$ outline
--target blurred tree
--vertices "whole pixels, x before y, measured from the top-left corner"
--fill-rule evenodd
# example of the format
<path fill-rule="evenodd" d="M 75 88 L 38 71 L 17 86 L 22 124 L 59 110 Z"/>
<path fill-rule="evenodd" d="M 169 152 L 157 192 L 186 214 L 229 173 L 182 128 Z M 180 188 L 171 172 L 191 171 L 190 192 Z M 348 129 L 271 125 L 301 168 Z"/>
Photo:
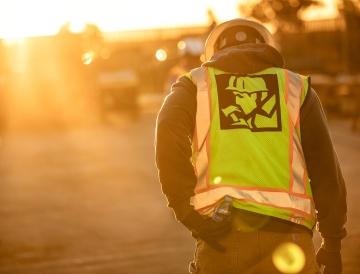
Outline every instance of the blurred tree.
<path fill-rule="evenodd" d="M 343 0 L 339 2 L 338 8 L 344 19 L 345 24 L 346 28 L 344 32 L 343 39 L 343 53 L 344 71 L 360 71 L 360 58 L 358 52 L 360 45 L 360 31 L 359 33 L 360 25 L 360 0 Z"/>
<path fill-rule="evenodd" d="M 103 38 L 101 30 L 99 29 L 97 25 L 89 23 L 88 22 L 85 26 L 83 33 L 84 46 L 85 50 L 94 52 L 97 54 L 99 54 L 103 46 Z"/>
<path fill-rule="evenodd" d="M 90 23 L 86 23 L 83 29 L 79 32 L 74 33 L 71 29 L 71 25 L 70 22 L 67 22 L 60 28 L 57 36 L 63 40 L 75 41 L 80 39 L 81 43 L 77 44 L 77 48 L 81 49 L 83 52 L 87 51 L 91 51 L 98 54 L 102 48 L 103 44 L 103 39 L 101 30 L 99 29 L 97 25 Z M 76 47 L 75 45 L 72 45 L 72 49 Z"/>
<path fill-rule="evenodd" d="M 358 30 L 358 29 L 360 25 L 360 0 L 343 0 L 339 2 L 339 7 L 338 5 L 339 10 L 343 15 L 345 20 L 346 26 L 348 30 Z"/>
<path fill-rule="evenodd" d="M 263 0 L 257 1 L 250 6 L 248 2 L 245 4 L 240 4 L 239 7 L 240 12 L 246 16 L 250 16 L 255 18 L 262 22 L 267 23 L 273 24 L 276 29 L 281 32 L 285 30 L 299 30 L 303 27 L 303 22 L 299 16 L 301 11 L 306 9 L 311 6 L 318 5 L 322 4 L 317 0 Z"/>
<path fill-rule="evenodd" d="M 66 22 L 59 30 L 56 40 L 56 64 L 58 71 L 58 76 L 60 80 L 66 84 L 66 90 L 69 99 L 73 101 L 73 105 L 77 105 L 79 110 L 82 107 L 92 109 L 93 113 L 91 113 L 96 115 L 99 110 L 97 88 L 97 79 L 99 71 L 99 61 L 103 58 L 105 49 L 103 35 L 100 29 L 97 25 L 90 23 L 84 24 L 83 28 L 77 31 L 72 30 L 70 22 Z"/>

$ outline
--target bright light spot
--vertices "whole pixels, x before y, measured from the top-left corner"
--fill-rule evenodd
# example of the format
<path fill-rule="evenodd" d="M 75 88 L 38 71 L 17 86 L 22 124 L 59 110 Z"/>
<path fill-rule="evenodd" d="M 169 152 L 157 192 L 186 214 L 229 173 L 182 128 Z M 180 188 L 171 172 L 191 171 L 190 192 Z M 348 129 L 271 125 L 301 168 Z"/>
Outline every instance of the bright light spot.
<path fill-rule="evenodd" d="M 167 58 L 167 52 L 163 49 L 158 49 L 155 54 L 156 59 L 161 62 L 165 61 Z"/>
<path fill-rule="evenodd" d="M 177 43 L 177 48 L 180 50 L 184 50 L 186 47 L 186 42 L 182 40 Z"/>
<path fill-rule="evenodd" d="M 20 45 L 24 43 L 26 39 L 21 37 L 17 38 L 18 37 L 9 37 L 3 40 L 5 45 L 10 46 L 16 45 Z"/>
<path fill-rule="evenodd" d="M 222 1 L 218 0 L 204 0 L 200 1 L 186 0 L 182 0 L 182 5 L 178 5 L 174 10 L 174 1 L 162 0 L 147 1 L 145 0 L 138 1 L 94 0 L 90 1 L 80 0 L 76 1 L 72 0 L 34 0 L 30 1 L 20 0 L 2 0 L 0 10 L 0 37 L 19 36 L 24 37 L 36 35 L 51 35 L 56 34 L 61 26 L 68 21 L 74 22 L 74 30 L 80 30 L 82 23 L 78 21 L 95 23 L 103 30 L 109 32 L 124 30 L 151 28 L 176 27 L 194 25 L 204 25 L 209 24 L 206 11 L 210 8 L 214 11 L 215 16 L 220 22 L 239 17 L 239 11 L 238 6 L 240 2 L 246 3 L 247 1 L 233 0 Z M 332 0 L 322 0 L 323 5 L 310 8 L 305 11 L 302 17 L 315 19 L 335 17 L 339 14 L 337 6 L 338 1 Z M 297 0 L 289 0 L 292 6 L 296 6 L 301 1 Z M 253 0 L 248 2 L 258 2 L 258 0 Z M 177 16 L 180 14 L 186 14 L 186 16 Z M 191 5 L 191 9 L 187 8 Z"/>
<path fill-rule="evenodd" d="M 82 21 L 76 20 L 74 20 L 70 22 L 70 32 L 75 33 L 82 33 L 80 32 L 84 31 L 85 27 L 86 27 L 86 23 Z"/>
<path fill-rule="evenodd" d="M 216 176 L 213 181 L 215 185 L 216 184 L 220 184 L 222 181 L 222 177 L 220 176 Z"/>
<path fill-rule="evenodd" d="M 338 16 L 339 12 L 336 1 L 332 0 L 322 0 L 320 5 L 317 6 L 315 5 L 301 12 L 299 16 L 304 20 L 318 20 L 330 18 L 334 18 Z"/>
<path fill-rule="evenodd" d="M 277 247 L 273 253 L 272 259 L 275 266 L 280 272 L 285 273 L 298 273 L 304 268 L 305 264 L 305 256 L 303 250 L 295 243 L 288 242 L 282 244 Z"/>
<path fill-rule="evenodd" d="M 88 65 L 90 65 L 93 61 L 95 56 L 94 52 L 90 51 L 89 52 L 85 52 L 82 56 L 82 60 L 83 64 Z"/>

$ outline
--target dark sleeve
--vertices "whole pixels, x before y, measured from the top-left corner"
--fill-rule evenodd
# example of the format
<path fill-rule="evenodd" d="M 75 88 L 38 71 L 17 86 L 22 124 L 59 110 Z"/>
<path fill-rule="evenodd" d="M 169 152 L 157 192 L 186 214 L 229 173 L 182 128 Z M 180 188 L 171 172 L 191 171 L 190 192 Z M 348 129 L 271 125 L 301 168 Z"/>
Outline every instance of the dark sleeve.
<path fill-rule="evenodd" d="M 166 196 L 168 200 L 168 206 L 173 209 L 178 220 L 183 220 L 193 209 L 190 205 L 190 199 L 193 195 L 196 182 L 196 178 L 191 160 L 192 153 L 191 146 L 192 137 L 195 125 L 196 107 L 196 86 L 186 77 L 181 77 L 172 87 L 172 91 L 165 99 L 157 118 L 156 135 L 156 140 L 155 144 L 156 150 L 156 162 L 159 174 L 159 177 L 163 192 Z"/>
<path fill-rule="evenodd" d="M 346 191 L 344 181 L 337 156 L 333 146 L 324 112 L 319 99 L 314 90 L 310 89 L 301 110 L 300 120 L 301 122 L 301 137 L 304 154 L 312 189 L 317 215 L 320 233 L 325 238 L 342 238 L 346 235 L 346 231 L 344 227 L 346 220 L 347 207 L 346 202 Z"/>

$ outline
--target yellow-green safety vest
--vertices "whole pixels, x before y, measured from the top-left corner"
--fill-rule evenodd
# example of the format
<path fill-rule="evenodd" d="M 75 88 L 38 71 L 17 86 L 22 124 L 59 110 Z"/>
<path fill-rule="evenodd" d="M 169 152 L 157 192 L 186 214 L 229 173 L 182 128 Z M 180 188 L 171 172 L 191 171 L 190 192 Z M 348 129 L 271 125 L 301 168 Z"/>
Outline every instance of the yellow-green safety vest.
<path fill-rule="evenodd" d="M 196 124 L 194 132 L 193 149 L 193 162 L 197 177 L 197 183 L 191 203 L 197 211 L 204 215 L 211 215 L 216 207 L 226 195 L 232 197 L 234 207 L 244 210 L 279 218 L 303 225 L 310 229 L 314 227 L 316 221 L 313 198 L 301 144 L 300 127 L 300 109 L 309 87 L 308 78 L 285 69 L 279 68 L 269 68 L 253 74 L 239 74 L 226 72 L 212 67 L 201 67 L 192 70 L 188 76 L 197 87 L 197 101 Z"/>

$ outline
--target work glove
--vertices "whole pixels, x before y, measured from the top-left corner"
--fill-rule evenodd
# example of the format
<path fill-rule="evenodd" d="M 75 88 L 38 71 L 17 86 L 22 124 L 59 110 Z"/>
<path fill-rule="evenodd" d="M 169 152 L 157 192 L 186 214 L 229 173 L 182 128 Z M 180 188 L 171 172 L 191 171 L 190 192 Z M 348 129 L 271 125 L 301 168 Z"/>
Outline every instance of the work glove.
<path fill-rule="evenodd" d="M 324 241 L 322 245 L 318 251 L 316 255 L 316 259 L 319 266 L 324 266 L 324 269 L 323 274 L 341 274 L 342 272 L 342 261 L 340 249 L 340 240 L 338 239 L 324 239 Z"/>
<path fill-rule="evenodd" d="M 220 252 L 225 252 L 225 247 L 218 243 L 218 239 L 226 235 L 231 229 L 231 216 L 228 216 L 221 221 L 222 222 L 217 222 L 212 219 L 208 217 L 204 217 L 195 211 L 194 210 L 186 216 L 182 222 L 192 233 L 195 238 L 199 238 L 206 242 L 210 246 Z"/>

